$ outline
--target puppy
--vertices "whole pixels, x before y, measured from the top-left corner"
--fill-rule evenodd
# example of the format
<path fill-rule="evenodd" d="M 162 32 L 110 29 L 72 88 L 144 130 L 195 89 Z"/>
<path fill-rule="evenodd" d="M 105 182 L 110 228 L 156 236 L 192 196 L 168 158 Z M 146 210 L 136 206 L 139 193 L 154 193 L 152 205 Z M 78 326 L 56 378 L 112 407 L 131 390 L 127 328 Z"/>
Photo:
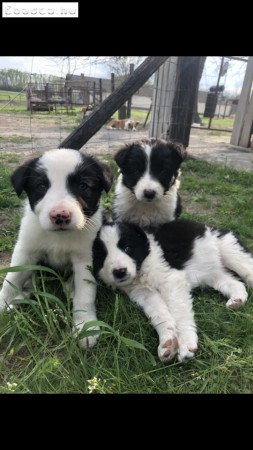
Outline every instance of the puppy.
<path fill-rule="evenodd" d="M 121 171 L 115 189 L 115 195 L 113 205 L 113 216 L 114 220 L 127 221 L 134 223 L 142 227 L 154 227 L 173 220 L 181 214 L 181 203 L 178 191 L 180 184 L 179 176 L 180 172 L 179 168 L 186 155 L 185 149 L 179 144 L 159 139 L 152 138 L 139 141 L 126 145 L 117 152 L 115 156 L 115 160 Z"/>
<path fill-rule="evenodd" d="M 107 192 L 111 187 L 113 175 L 110 168 L 90 156 L 85 156 L 75 150 L 65 149 L 49 150 L 42 156 L 26 163 L 15 171 L 11 178 L 13 186 L 18 196 L 25 190 L 28 197 L 26 201 L 17 242 L 12 257 L 11 266 L 15 266 L 27 264 L 35 264 L 39 262 L 50 265 L 58 269 L 64 268 L 68 263 L 72 265 L 75 289 L 73 300 L 73 318 L 75 330 L 81 330 L 84 323 L 96 319 L 95 304 L 96 290 L 93 277 L 87 267 L 92 265 L 92 245 L 102 221 L 102 213 L 99 206 L 100 197 L 103 190 Z M 0 295 L 0 310 L 6 308 L 17 295 L 16 291 L 10 283 L 22 290 L 31 274 L 27 271 L 9 273 L 6 277 Z M 79 342 L 83 346 L 91 346 L 95 344 L 97 338 L 92 336 Z"/>
<path fill-rule="evenodd" d="M 129 119 L 125 121 L 125 129 L 133 131 L 137 131 L 137 127 L 141 124 L 140 123 L 139 121 L 134 121 L 130 119 Z"/>
<path fill-rule="evenodd" d="M 140 122 L 136 121 L 134 121 L 131 119 L 116 119 L 112 118 L 108 124 L 108 126 L 107 124 L 108 129 L 120 129 L 130 131 L 137 131 L 137 128 L 139 124 L 140 126 Z"/>
<path fill-rule="evenodd" d="M 163 361 L 169 361 L 177 352 L 179 361 L 192 357 L 196 351 L 198 341 L 192 306 L 191 290 L 198 286 L 207 285 L 219 291 L 229 299 L 226 304 L 228 308 L 235 308 L 247 301 L 247 294 L 244 284 L 238 280 L 227 269 L 234 271 L 253 288 L 253 256 L 244 249 L 232 232 L 209 227 L 200 223 L 184 220 L 178 220 L 163 225 L 153 233 L 146 233 L 137 225 L 124 222 L 119 223 L 103 225 L 96 238 L 93 245 L 93 272 L 96 279 L 101 278 L 107 285 L 120 288 L 136 303 L 142 308 L 151 321 L 159 336 L 158 356 Z"/>

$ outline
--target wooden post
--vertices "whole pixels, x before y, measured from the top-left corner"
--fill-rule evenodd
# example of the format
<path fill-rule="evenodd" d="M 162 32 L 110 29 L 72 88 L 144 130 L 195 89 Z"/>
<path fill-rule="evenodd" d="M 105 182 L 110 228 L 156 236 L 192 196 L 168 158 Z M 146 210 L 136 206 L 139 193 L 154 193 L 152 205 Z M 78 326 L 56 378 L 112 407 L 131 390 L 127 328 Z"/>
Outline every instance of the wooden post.
<path fill-rule="evenodd" d="M 155 78 L 153 90 L 152 109 L 151 121 L 149 129 L 149 136 L 151 137 L 162 138 L 166 139 L 168 124 L 170 122 L 172 107 L 172 105 L 176 87 L 176 81 L 177 71 L 178 57 L 169 57 L 164 63 L 155 74 Z"/>
<path fill-rule="evenodd" d="M 94 80 L 93 85 L 93 105 L 95 105 L 96 101 L 96 91 L 95 93 L 96 89 L 96 83 Z"/>
<path fill-rule="evenodd" d="M 131 96 L 128 100 L 127 105 L 126 117 L 129 118 L 131 117 L 131 108 L 132 98 Z M 134 70 L 134 64 L 130 64 L 130 77 L 133 74 Z"/>
<path fill-rule="evenodd" d="M 248 132 L 247 133 L 249 121 L 250 116 L 247 115 L 247 111 L 250 113 L 252 106 L 251 107 L 252 97 L 250 101 L 250 96 L 252 87 L 253 77 L 253 57 L 251 56 L 248 60 L 245 76 L 241 93 L 236 111 L 236 114 L 232 134 L 230 144 L 238 146 L 244 146 L 248 147 L 248 141 L 250 138 L 248 140 L 247 136 Z M 245 120 L 247 123 L 245 130 L 244 126 Z"/>
<path fill-rule="evenodd" d="M 100 104 L 101 104 L 103 100 L 102 95 L 102 80 L 100 77 L 99 82 L 99 94 Z"/>
<path fill-rule="evenodd" d="M 115 88 L 115 77 L 114 73 L 111 73 L 111 93 L 114 92 Z"/>
<path fill-rule="evenodd" d="M 147 114 L 143 125 L 142 128 L 145 128 L 149 117 L 150 113 L 152 109 L 152 103 L 151 103 Z"/>
<path fill-rule="evenodd" d="M 179 57 L 179 62 L 176 93 L 173 102 L 171 117 L 171 121 L 167 133 L 167 138 L 181 143 L 186 147 L 188 146 L 192 121 L 193 108 L 198 90 L 198 78 L 200 59 L 202 57 L 190 57 Z"/>
<path fill-rule="evenodd" d="M 222 57 L 221 62 L 221 63 L 218 76 L 216 87 L 217 100 L 217 104 L 218 104 L 219 98 L 219 90 L 218 92 L 219 84 L 223 68 L 224 61 L 224 57 Z M 213 116 L 209 118 L 208 129 L 210 129 L 212 121 Z M 215 112 L 214 110 L 214 114 L 215 116 Z M 215 109 L 216 111 L 216 106 Z M 219 113 L 218 116 L 219 118 Z"/>
<path fill-rule="evenodd" d="M 118 119 L 121 120 L 126 119 L 127 117 L 127 107 L 124 105 L 123 105 L 119 108 L 118 113 Z"/>
<path fill-rule="evenodd" d="M 250 101 L 248 105 L 247 111 L 246 111 L 244 123 L 240 139 L 239 144 L 242 147 L 246 147 L 246 148 L 250 147 L 250 143 L 252 131 L 253 121 L 253 93 L 252 93 Z"/>
<path fill-rule="evenodd" d="M 227 99 L 225 102 L 224 111 L 223 116 L 223 120 L 226 116 L 226 111 L 229 100 Z"/>
<path fill-rule="evenodd" d="M 134 72 L 129 78 L 125 81 L 111 94 L 103 101 L 99 108 L 94 111 L 87 119 L 84 123 L 80 124 L 67 138 L 63 140 L 59 146 L 59 148 L 70 148 L 78 150 L 93 136 L 120 106 L 126 102 L 128 98 L 132 96 L 151 76 L 163 63 L 167 60 L 168 56 L 159 57 L 149 56 L 144 61 Z"/>
<path fill-rule="evenodd" d="M 48 102 L 49 98 L 49 85 L 47 82 L 45 85 L 45 101 Z"/>

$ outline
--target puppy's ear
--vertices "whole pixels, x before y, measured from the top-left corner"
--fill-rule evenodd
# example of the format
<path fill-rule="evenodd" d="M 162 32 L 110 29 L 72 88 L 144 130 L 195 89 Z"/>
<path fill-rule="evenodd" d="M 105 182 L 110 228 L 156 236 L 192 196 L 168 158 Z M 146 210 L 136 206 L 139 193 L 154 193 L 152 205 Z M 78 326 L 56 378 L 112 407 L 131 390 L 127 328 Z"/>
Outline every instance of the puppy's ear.
<path fill-rule="evenodd" d="M 110 189 L 112 185 L 114 176 L 112 171 L 108 165 L 100 161 L 98 163 L 102 171 L 102 181 L 103 189 L 105 190 L 106 194 Z"/>
<path fill-rule="evenodd" d="M 126 145 L 117 152 L 114 158 L 115 160 L 115 161 L 120 168 L 121 169 L 122 169 L 126 162 L 127 158 L 128 157 L 131 145 Z"/>
<path fill-rule="evenodd" d="M 173 155 L 178 161 L 180 165 L 185 159 L 187 155 L 186 149 L 184 148 L 183 144 L 182 144 L 178 142 L 168 141 L 167 144 L 169 148 L 172 152 Z"/>
<path fill-rule="evenodd" d="M 24 189 L 27 178 L 29 177 L 31 161 L 32 162 L 36 160 L 30 160 L 15 170 L 11 177 L 11 183 L 19 197 Z"/>

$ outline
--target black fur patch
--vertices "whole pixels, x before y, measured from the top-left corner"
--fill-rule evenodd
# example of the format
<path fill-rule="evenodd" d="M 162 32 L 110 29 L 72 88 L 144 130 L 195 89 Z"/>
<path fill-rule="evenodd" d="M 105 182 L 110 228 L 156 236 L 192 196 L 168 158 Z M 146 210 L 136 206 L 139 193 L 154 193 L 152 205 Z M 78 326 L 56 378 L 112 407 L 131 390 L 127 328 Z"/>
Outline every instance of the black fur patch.
<path fill-rule="evenodd" d="M 177 192 L 177 201 L 175 213 L 176 218 L 180 216 L 182 211 L 182 204 L 180 195 Z"/>
<path fill-rule="evenodd" d="M 165 260 L 169 263 L 171 267 L 178 269 L 182 269 L 187 261 L 191 258 L 195 239 L 202 237 L 205 233 L 206 227 L 204 224 L 182 219 L 183 220 L 178 220 L 167 223 L 161 226 L 154 233 L 155 240 L 158 242 L 162 249 Z"/>
<path fill-rule="evenodd" d="M 122 183 L 131 190 L 132 190 L 146 170 L 148 161 L 145 153 L 139 143 L 135 143 L 126 146 L 120 150 L 118 152 L 115 157 L 116 162 L 120 168 L 122 173 L 123 178 Z"/>
<path fill-rule="evenodd" d="M 96 280 L 98 277 L 99 272 L 102 268 L 106 257 L 108 252 L 103 242 L 100 238 L 100 234 L 98 231 L 98 233 L 95 240 L 94 241 L 92 249 L 93 263 L 93 274 Z"/>
<path fill-rule="evenodd" d="M 74 172 L 69 175 L 67 179 L 67 188 L 77 199 L 81 205 L 85 215 L 88 217 L 92 216 L 98 209 L 100 197 L 103 190 L 108 191 L 112 182 L 112 175 L 110 181 L 110 169 L 105 165 L 100 163 L 91 157 L 82 155 L 82 163 L 77 166 Z"/>
<path fill-rule="evenodd" d="M 149 242 L 147 237 L 144 231 L 138 226 L 134 224 L 126 223 L 123 222 L 118 224 L 119 232 L 120 230 L 120 238 L 117 246 L 131 257 L 135 262 L 138 270 L 141 266 L 141 265 L 146 257 L 148 256 L 149 252 Z"/>
<path fill-rule="evenodd" d="M 155 144 L 152 147 L 150 158 L 150 174 L 156 179 L 160 182 L 164 189 L 164 192 L 167 192 L 172 184 L 174 184 L 173 178 L 177 179 L 178 174 L 178 170 L 183 160 L 183 156 L 178 150 L 177 145 L 172 143 L 160 140 L 157 140 Z"/>
<path fill-rule="evenodd" d="M 11 177 L 11 181 L 14 188 L 19 197 L 24 189 L 28 197 L 30 205 L 32 210 L 34 210 L 35 205 L 44 197 L 48 190 L 50 186 L 50 182 L 47 176 L 46 170 L 39 166 L 39 158 L 29 161 L 15 170 Z"/>

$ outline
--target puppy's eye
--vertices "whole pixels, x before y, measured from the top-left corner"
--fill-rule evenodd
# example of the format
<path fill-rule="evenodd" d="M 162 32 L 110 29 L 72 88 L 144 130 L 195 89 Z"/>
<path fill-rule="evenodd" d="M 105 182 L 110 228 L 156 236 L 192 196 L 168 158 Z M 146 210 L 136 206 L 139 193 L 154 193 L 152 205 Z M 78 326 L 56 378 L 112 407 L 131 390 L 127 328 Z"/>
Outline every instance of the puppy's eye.
<path fill-rule="evenodd" d="M 123 250 L 126 254 L 128 254 L 132 251 L 131 250 L 130 246 L 125 246 L 124 245 Z"/>
<path fill-rule="evenodd" d="M 79 188 L 83 190 L 84 190 L 88 188 L 88 184 L 83 181 L 82 180 L 79 184 Z"/>
<path fill-rule="evenodd" d="M 47 188 L 46 184 L 42 183 L 40 183 L 36 186 L 36 190 L 43 191 L 47 189 Z"/>

